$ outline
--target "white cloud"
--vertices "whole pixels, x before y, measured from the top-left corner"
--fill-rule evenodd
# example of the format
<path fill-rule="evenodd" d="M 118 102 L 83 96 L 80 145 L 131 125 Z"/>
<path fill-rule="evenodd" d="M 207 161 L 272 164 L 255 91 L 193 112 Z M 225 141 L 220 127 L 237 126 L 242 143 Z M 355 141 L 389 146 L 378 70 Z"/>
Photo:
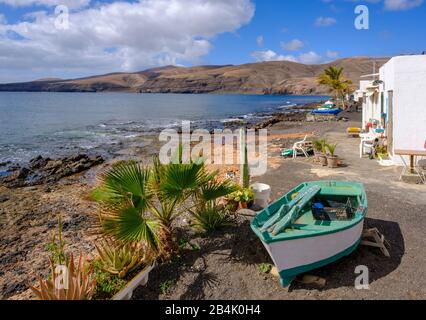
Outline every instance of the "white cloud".
<path fill-rule="evenodd" d="M 256 42 L 259 47 L 262 47 L 264 44 L 264 37 L 261 35 L 256 38 Z"/>
<path fill-rule="evenodd" d="M 393 11 L 408 10 L 419 6 L 423 4 L 424 0 L 385 0 L 385 8 L 388 10 Z"/>
<path fill-rule="evenodd" d="M 6 17 L 2 14 L 0 12 L 0 24 L 6 24 L 7 22 L 7 21 Z"/>
<path fill-rule="evenodd" d="M 327 58 L 334 59 L 338 58 L 339 54 L 339 53 L 335 51 L 327 50 L 326 54 Z"/>
<path fill-rule="evenodd" d="M 286 43 L 281 43 L 281 47 L 285 50 L 290 51 L 295 51 L 299 50 L 304 47 L 304 43 L 301 40 L 295 39 L 291 41 Z"/>
<path fill-rule="evenodd" d="M 335 18 L 331 17 L 324 17 L 320 16 L 322 17 L 318 17 L 315 22 L 315 26 L 320 27 L 324 27 L 331 26 L 337 23 L 337 21 Z"/>
<path fill-rule="evenodd" d="M 305 64 L 316 64 L 321 63 L 323 59 L 322 58 L 321 56 L 313 51 L 309 51 L 311 52 L 305 53 L 300 55 L 298 59 L 299 62 Z"/>
<path fill-rule="evenodd" d="M 24 21 L 10 25 L 0 25 L 0 81 L 7 82 L 7 74 L 14 74 L 19 70 L 32 78 L 32 74 L 55 75 L 65 73 L 69 74 L 78 73 L 92 74 L 100 72 L 121 71 L 135 71 L 148 67 L 170 64 L 174 64 L 178 61 L 195 62 L 208 53 L 212 46 L 211 39 L 218 34 L 235 31 L 251 20 L 254 14 L 254 4 L 249 0 L 145 0 L 138 2 L 117 2 L 80 10 L 69 15 L 69 30 L 59 30 L 55 28 L 55 17 L 44 12 L 38 12 L 34 21 Z M 12 39 L 6 35 L 15 32 L 21 39 Z"/>
<path fill-rule="evenodd" d="M 292 55 L 283 55 L 279 54 L 272 50 L 265 50 L 261 51 L 254 51 L 251 55 L 257 62 L 268 61 L 288 61 L 305 64 L 318 64 L 324 62 L 322 57 L 318 54 L 316 52 L 312 51 L 305 53 L 299 54 L 298 56 Z"/>
<path fill-rule="evenodd" d="M 270 61 L 279 61 L 288 60 L 292 58 L 289 56 L 285 56 L 277 54 L 275 51 L 269 50 L 263 50 L 261 51 L 256 51 L 251 54 L 251 55 L 257 62 Z"/>
<path fill-rule="evenodd" d="M 10 6 L 17 7 L 26 7 L 36 5 L 40 6 L 51 7 L 59 5 L 64 5 L 68 7 L 70 9 L 74 9 L 86 7 L 90 2 L 90 0 L 0 0 L 0 3 L 3 3 Z"/>
<path fill-rule="evenodd" d="M 391 11 L 398 11 L 409 10 L 417 7 L 422 5 L 424 2 L 424 0 L 350 0 L 350 1 L 359 3 L 361 2 L 365 2 L 375 4 L 379 3 L 384 2 L 384 6 L 386 10 Z"/>

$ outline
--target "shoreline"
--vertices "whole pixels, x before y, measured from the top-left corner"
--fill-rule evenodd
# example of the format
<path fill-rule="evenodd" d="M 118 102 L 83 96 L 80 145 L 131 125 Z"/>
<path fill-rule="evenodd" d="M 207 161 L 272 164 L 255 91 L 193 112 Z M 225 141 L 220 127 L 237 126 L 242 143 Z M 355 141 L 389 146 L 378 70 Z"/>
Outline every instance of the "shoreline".
<path fill-rule="evenodd" d="M 7 187 L 20 187 L 40 185 L 58 181 L 62 178 L 83 172 L 105 161 L 114 161 L 114 159 L 124 160 L 128 157 L 131 158 L 133 154 L 143 152 L 143 149 L 152 143 L 152 137 L 156 137 L 162 130 L 167 129 L 181 130 L 181 126 L 166 126 L 145 132 L 141 132 L 133 137 L 125 137 L 130 139 L 128 141 L 124 139 L 118 143 L 112 143 L 99 146 L 95 149 L 78 152 L 74 152 L 62 157 L 57 158 L 47 155 L 38 155 L 27 162 L 17 162 L 7 161 L 0 163 L 0 186 L 3 185 Z M 256 130 L 268 128 L 277 123 L 284 121 L 295 122 L 304 120 L 307 112 L 322 103 L 321 101 L 305 104 L 290 104 L 287 109 L 284 105 L 282 111 L 276 110 L 269 112 L 253 113 L 251 117 L 247 117 L 247 115 L 237 115 L 229 121 L 222 120 L 223 127 L 233 131 L 242 127 Z M 199 127 L 195 125 L 190 130 L 195 130 Z M 209 132 L 212 133 L 214 129 L 212 127 Z"/>

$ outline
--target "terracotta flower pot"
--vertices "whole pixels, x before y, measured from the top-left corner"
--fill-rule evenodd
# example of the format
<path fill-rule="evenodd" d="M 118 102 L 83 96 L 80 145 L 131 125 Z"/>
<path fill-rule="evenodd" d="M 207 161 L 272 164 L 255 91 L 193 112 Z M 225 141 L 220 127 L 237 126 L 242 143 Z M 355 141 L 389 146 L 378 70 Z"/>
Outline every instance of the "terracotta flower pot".
<path fill-rule="evenodd" d="M 325 155 L 321 154 L 319 157 L 319 161 L 322 166 L 327 166 L 327 157 Z"/>
<path fill-rule="evenodd" d="M 319 163 L 320 161 L 320 156 L 324 155 L 322 153 L 318 151 L 314 151 L 314 162 Z"/>
<path fill-rule="evenodd" d="M 327 159 L 327 163 L 329 168 L 337 168 L 339 163 L 339 158 L 336 156 L 328 156 Z"/>
<path fill-rule="evenodd" d="M 248 204 L 245 202 L 239 202 L 239 204 L 238 208 L 241 209 L 247 209 L 248 208 Z"/>

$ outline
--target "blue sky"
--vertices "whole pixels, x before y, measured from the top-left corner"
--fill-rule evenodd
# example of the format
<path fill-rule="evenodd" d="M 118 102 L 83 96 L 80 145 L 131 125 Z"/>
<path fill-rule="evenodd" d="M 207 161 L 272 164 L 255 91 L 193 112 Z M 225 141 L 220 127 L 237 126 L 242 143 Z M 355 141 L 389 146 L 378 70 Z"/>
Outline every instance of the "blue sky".
<path fill-rule="evenodd" d="M 344 57 L 359 56 L 391 56 L 410 53 L 420 53 L 426 49 L 426 6 L 423 0 L 290 0 L 286 1 L 260 0 L 151 0 L 129 1 L 53 0 L 0 0 L 0 82 L 23 81 L 47 77 L 69 78 L 118 71 L 138 71 L 146 68 L 170 64 L 189 66 L 203 64 L 240 64 L 259 61 L 288 60 L 303 63 L 322 63 Z M 357 15 L 354 11 L 358 5 L 366 5 L 369 10 L 369 30 L 357 30 L 353 24 Z"/>

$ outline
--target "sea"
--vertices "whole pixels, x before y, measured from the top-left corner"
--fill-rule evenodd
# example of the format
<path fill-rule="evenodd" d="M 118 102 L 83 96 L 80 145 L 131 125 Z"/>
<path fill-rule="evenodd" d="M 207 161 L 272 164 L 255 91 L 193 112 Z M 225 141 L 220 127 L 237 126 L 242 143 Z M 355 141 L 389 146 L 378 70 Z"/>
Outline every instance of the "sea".
<path fill-rule="evenodd" d="M 104 153 L 113 145 L 130 143 L 142 135 L 155 134 L 165 128 L 177 128 L 185 121 L 191 121 L 191 128 L 218 129 L 226 127 L 227 123 L 239 121 L 257 122 L 273 113 L 295 111 L 291 108 L 309 103 L 325 100 L 329 97 L 319 96 L 249 95 L 183 94 L 98 93 L 8 92 L 0 92 L 0 168 L 11 163 L 22 164 L 39 155 L 46 157 L 57 158 L 78 153 Z"/>

